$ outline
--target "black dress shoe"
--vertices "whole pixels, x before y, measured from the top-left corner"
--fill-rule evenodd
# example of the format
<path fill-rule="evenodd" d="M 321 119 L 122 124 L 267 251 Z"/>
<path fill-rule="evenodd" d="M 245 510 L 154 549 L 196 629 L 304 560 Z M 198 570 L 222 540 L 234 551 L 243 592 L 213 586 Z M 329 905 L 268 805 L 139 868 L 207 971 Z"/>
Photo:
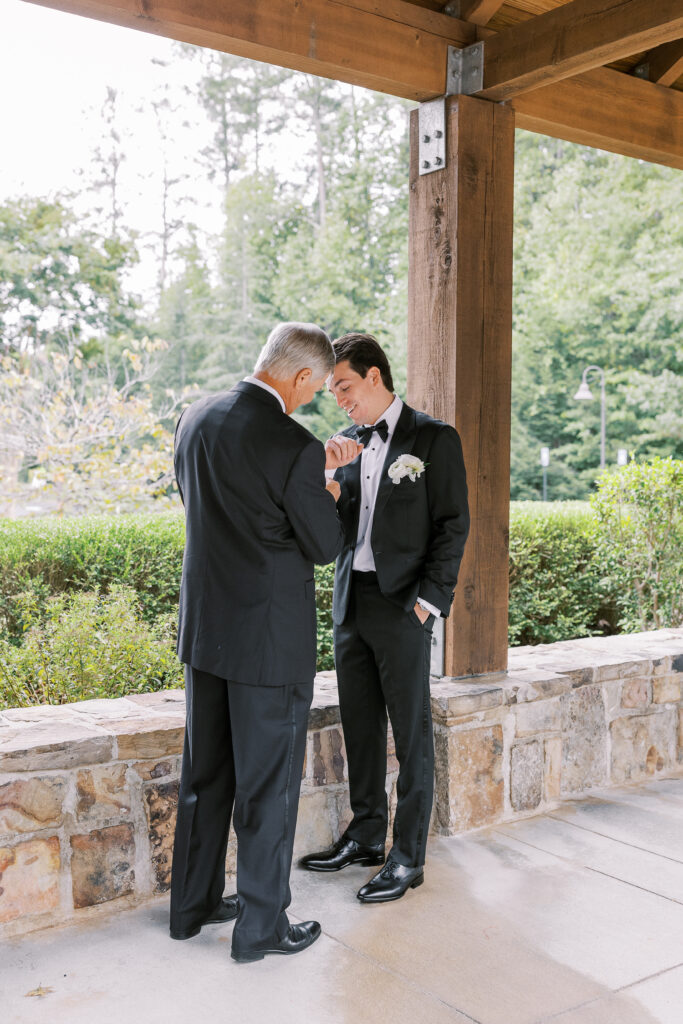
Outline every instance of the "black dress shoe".
<path fill-rule="evenodd" d="M 201 929 L 204 925 L 215 923 L 223 923 L 231 921 L 237 917 L 239 910 L 239 903 L 238 896 L 236 894 L 223 898 L 216 909 L 200 924 L 191 929 L 183 930 L 174 930 L 172 927 L 170 931 L 171 938 L 178 940 L 184 940 L 195 936 L 200 933 Z"/>
<path fill-rule="evenodd" d="M 274 954 L 292 955 L 303 950 L 312 944 L 321 934 L 320 924 L 316 921 L 308 921 L 300 924 L 290 925 L 287 934 L 280 942 L 264 947 L 257 947 L 241 949 L 237 948 L 233 945 L 230 956 L 236 961 L 242 963 L 257 961 L 263 959 L 265 955 Z"/>
<path fill-rule="evenodd" d="M 370 903 L 378 903 L 396 900 L 402 897 L 409 888 L 416 888 L 424 882 L 424 867 L 407 867 L 398 863 L 390 857 L 382 869 L 365 885 L 357 892 L 357 898 L 363 902 Z"/>
<path fill-rule="evenodd" d="M 383 843 L 375 845 L 367 845 L 361 844 L 343 835 L 332 847 L 324 851 L 308 855 L 300 859 L 299 865 L 309 870 L 325 872 L 330 871 L 337 871 L 353 863 L 372 866 L 383 864 L 385 857 L 385 848 Z"/>

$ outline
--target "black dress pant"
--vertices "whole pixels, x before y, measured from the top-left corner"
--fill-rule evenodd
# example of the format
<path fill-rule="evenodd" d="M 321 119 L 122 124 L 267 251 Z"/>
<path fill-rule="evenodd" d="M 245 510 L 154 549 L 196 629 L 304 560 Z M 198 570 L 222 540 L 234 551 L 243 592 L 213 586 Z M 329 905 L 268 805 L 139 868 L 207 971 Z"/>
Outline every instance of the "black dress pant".
<path fill-rule="evenodd" d="M 387 711 L 394 735 L 399 771 L 391 857 L 407 867 L 423 866 L 433 797 L 434 756 L 429 681 L 432 615 L 423 626 L 414 611 L 406 612 L 381 594 L 375 573 L 353 573 L 350 608 L 343 623 L 335 627 L 335 656 L 341 715 L 348 761 L 350 797 L 353 819 L 345 834 L 360 843 L 377 844 L 386 840 L 388 817 L 386 790 Z"/>
<path fill-rule="evenodd" d="M 237 886 L 240 908 L 232 937 L 242 948 L 283 939 L 289 926 L 286 910 L 291 900 L 289 879 L 306 740 L 307 717 L 313 694 L 313 682 L 277 687 L 244 685 L 185 666 L 187 719 L 173 858 L 171 892 L 171 930 L 188 930 L 201 923 L 219 905 L 225 887 L 225 862 L 231 814 L 237 838 Z"/>

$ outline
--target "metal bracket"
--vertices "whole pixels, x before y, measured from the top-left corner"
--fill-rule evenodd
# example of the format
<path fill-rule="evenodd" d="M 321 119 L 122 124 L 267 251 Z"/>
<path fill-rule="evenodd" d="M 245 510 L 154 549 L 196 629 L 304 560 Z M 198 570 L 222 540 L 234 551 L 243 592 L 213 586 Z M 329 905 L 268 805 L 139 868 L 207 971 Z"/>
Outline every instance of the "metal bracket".
<path fill-rule="evenodd" d="M 444 168 L 446 163 L 446 134 L 445 95 L 434 100 L 421 103 L 419 107 L 418 121 L 419 125 L 419 175 L 430 173 Z"/>
<path fill-rule="evenodd" d="M 462 49 L 448 47 L 446 95 L 473 95 L 482 90 L 483 86 L 484 60 L 484 42 L 480 41 Z"/>
<path fill-rule="evenodd" d="M 484 42 L 479 42 L 462 49 L 448 46 L 446 91 L 444 96 L 419 104 L 419 173 L 422 175 L 446 168 L 446 125 L 445 102 L 447 96 L 460 94 L 469 95 L 479 92 L 483 88 Z"/>

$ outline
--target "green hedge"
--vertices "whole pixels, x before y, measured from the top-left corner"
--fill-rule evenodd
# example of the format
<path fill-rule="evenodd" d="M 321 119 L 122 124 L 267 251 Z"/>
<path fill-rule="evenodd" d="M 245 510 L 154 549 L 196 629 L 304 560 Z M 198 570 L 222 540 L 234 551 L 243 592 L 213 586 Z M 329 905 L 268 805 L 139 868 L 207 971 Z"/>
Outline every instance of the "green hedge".
<path fill-rule="evenodd" d="M 608 583 L 603 580 L 603 571 L 597 553 L 597 541 L 594 518 L 588 503 L 558 503 L 518 502 L 511 505 L 510 528 L 510 579 L 509 642 L 511 646 L 544 643 L 616 631 L 615 600 Z"/>
<path fill-rule="evenodd" d="M 185 526 L 181 512 L 152 515 L 97 516 L 0 522 L 0 651 L 6 671 L 4 684 L 0 682 L 0 705 L 22 702 L 6 680 L 21 677 L 27 704 L 39 701 L 39 696 L 54 702 L 107 693 L 120 694 L 125 686 L 120 668 L 131 654 L 130 644 L 110 660 L 97 662 L 109 681 L 95 681 L 92 673 L 80 674 L 73 664 L 63 672 L 56 665 L 61 656 L 56 627 L 60 619 L 78 634 L 79 644 L 90 629 L 98 645 L 105 634 L 111 648 L 117 621 L 135 638 L 142 655 L 129 663 L 130 689 L 152 689 L 181 679 L 169 658 L 162 656 L 160 644 L 173 653 L 172 620 L 176 615 Z M 614 600 L 602 579 L 592 515 L 588 505 L 566 503 L 548 504 L 529 502 L 512 505 L 510 540 L 510 644 L 544 643 L 616 629 Z M 318 665 L 320 670 L 334 668 L 331 615 L 333 566 L 316 568 L 318 616 Z M 53 659 L 50 688 L 40 687 L 40 659 Z M 73 605 L 76 594 L 95 595 Z M 23 647 L 23 655 L 8 650 Z M 112 604 L 106 595 L 118 595 Z"/>

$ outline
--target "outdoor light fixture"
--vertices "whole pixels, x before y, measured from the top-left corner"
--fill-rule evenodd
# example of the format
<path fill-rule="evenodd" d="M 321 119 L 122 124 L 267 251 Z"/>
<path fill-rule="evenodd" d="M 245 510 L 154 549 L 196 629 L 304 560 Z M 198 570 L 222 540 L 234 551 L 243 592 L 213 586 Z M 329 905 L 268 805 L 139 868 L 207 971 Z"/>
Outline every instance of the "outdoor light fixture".
<path fill-rule="evenodd" d="M 595 365 L 590 365 L 584 369 L 580 385 L 575 395 L 573 396 L 575 400 L 584 401 L 590 401 L 594 397 L 588 385 L 588 374 L 595 370 L 600 375 L 601 395 L 601 420 L 600 443 L 600 469 L 604 471 L 606 463 L 605 457 L 606 437 L 606 411 L 605 388 L 605 375 L 603 370 L 599 367 Z"/>

